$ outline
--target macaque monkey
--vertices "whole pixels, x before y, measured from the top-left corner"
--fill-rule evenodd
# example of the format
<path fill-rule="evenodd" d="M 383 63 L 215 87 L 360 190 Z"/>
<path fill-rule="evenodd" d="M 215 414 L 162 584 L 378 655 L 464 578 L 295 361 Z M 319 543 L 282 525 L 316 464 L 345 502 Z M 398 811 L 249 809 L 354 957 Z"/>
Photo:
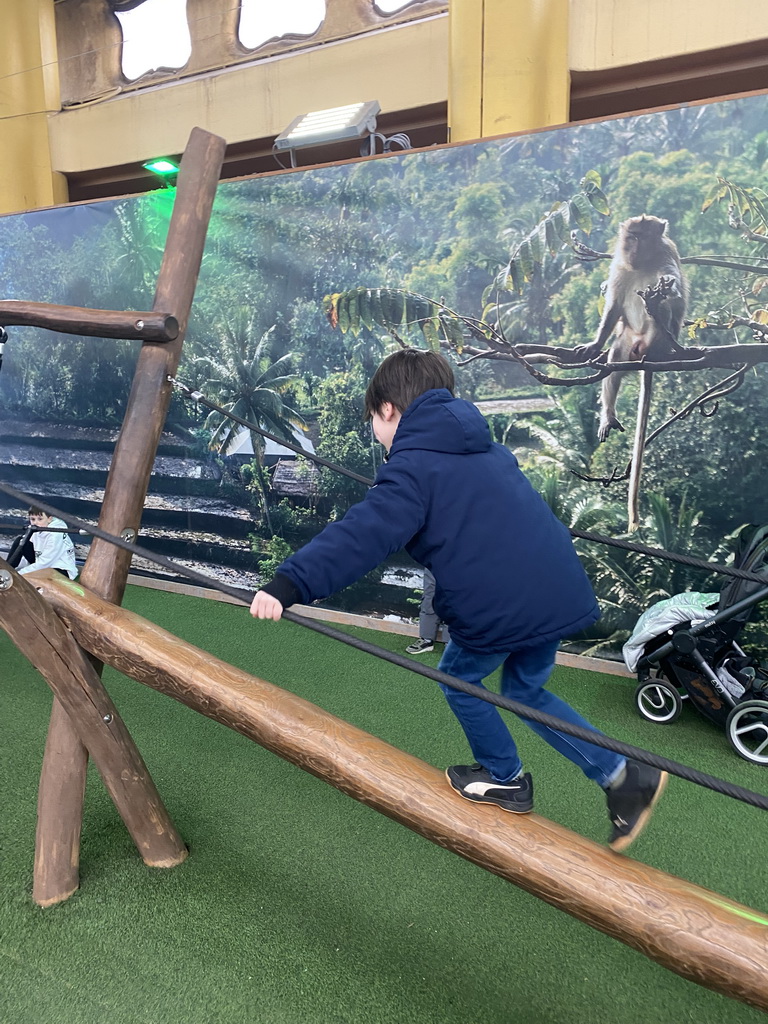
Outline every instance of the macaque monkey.
<path fill-rule="evenodd" d="M 607 362 L 621 362 L 665 359 L 680 351 L 678 338 L 687 307 L 688 289 L 675 243 L 666 235 L 667 222 L 654 216 L 643 215 L 626 220 L 621 224 L 606 286 L 604 310 L 594 343 L 579 348 L 580 356 L 592 360 L 600 354 L 613 331 L 614 335 Z M 629 529 L 637 529 L 637 495 L 647 424 L 653 373 L 645 372 L 641 374 L 641 383 L 629 489 Z M 612 429 L 624 430 L 616 416 L 616 400 L 625 372 L 617 371 L 603 379 L 598 437 L 604 442 Z M 645 302 L 652 297 L 652 316 Z"/>

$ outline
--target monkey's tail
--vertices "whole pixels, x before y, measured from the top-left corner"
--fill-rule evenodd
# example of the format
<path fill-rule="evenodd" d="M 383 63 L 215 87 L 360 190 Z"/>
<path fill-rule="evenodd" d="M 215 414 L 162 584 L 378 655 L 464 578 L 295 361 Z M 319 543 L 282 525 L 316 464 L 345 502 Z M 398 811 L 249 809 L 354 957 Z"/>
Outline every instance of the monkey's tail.
<path fill-rule="evenodd" d="M 639 518 L 639 492 L 648 422 L 653 381 L 653 371 L 640 371 L 640 389 L 638 403 L 638 408 L 633 445 L 631 466 L 628 489 L 628 527 L 630 532 L 636 531 L 640 525 Z"/>

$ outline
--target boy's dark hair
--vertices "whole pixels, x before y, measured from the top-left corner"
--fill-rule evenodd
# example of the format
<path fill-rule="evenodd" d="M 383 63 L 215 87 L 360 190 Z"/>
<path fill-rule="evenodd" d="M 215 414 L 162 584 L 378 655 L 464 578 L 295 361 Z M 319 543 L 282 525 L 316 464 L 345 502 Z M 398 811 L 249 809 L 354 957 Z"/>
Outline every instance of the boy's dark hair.
<path fill-rule="evenodd" d="M 455 386 L 454 374 L 451 366 L 445 358 L 433 351 L 407 348 L 395 352 L 383 360 L 371 378 L 365 394 L 364 418 L 368 420 L 379 411 L 385 402 L 389 402 L 402 414 L 418 396 L 432 389 L 447 388 L 453 395 Z"/>
<path fill-rule="evenodd" d="M 48 514 L 41 509 L 33 506 L 28 509 L 28 516 L 43 516 Z"/>

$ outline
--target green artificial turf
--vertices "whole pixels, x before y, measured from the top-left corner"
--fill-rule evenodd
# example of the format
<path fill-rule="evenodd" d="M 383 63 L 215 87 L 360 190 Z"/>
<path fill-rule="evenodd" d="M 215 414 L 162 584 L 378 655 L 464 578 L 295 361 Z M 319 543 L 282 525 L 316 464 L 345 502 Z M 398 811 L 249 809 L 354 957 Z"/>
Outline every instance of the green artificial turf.
<path fill-rule="evenodd" d="M 0 632 L 0 692 L 3 742 L 0 751 L 0 1024 L 552 1024 L 679 1024 L 745 1024 L 766 1019 L 763 1014 L 685 981 L 619 943 L 425 840 L 210 720 L 109 670 L 104 678 L 191 853 L 185 864 L 168 871 L 145 867 L 92 768 L 86 798 L 79 891 L 61 906 L 41 911 L 31 901 L 36 792 L 51 699 L 45 684 Z M 210 652 L 289 690 L 438 767 L 467 760 L 466 743 L 436 684 L 289 623 L 255 623 L 244 608 L 130 587 L 125 605 Z M 631 849 L 634 857 L 763 911 L 768 910 L 763 812 L 674 778 L 649 828 Z M 677 725 L 662 728 L 642 721 L 634 711 L 632 681 L 558 668 L 551 686 L 608 733 L 766 793 L 768 774 L 733 755 L 723 734 L 688 707 Z M 602 793 L 521 724 L 513 727 L 536 784 L 536 811 L 602 843 L 608 828 Z M 354 630 L 385 647 L 402 652 L 407 638 Z"/>

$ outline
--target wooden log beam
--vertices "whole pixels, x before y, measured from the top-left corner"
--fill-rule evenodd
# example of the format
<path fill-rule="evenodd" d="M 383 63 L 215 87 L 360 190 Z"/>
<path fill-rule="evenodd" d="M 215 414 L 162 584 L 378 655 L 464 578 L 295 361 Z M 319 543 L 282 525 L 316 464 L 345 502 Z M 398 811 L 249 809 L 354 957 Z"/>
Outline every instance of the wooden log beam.
<path fill-rule="evenodd" d="M 41 775 L 38 793 L 37 826 L 32 896 L 35 903 L 43 907 L 52 906 L 69 898 L 79 888 L 79 858 L 88 753 L 67 713 L 58 701 L 54 699 L 44 753 L 44 764 L 48 767 Z M 59 837 L 60 841 L 54 844 L 41 842 L 41 836 L 48 831 Z"/>
<path fill-rule="evenodd" d="M 85 649 L 120 671 L 227 726 L 427 838 L 632 947 L 686 979 L 768 1011 L 768 916 L 606 849 L 534 814 L 514 817 L 491 805 L 474 805 L 452 792 L 440 771 L 330 715 L 306 701 L 220 661 L 133 614 L 74 587 L 48 571 L 37 576 L 42 591 Z"/>
<path fill-rule="evenodd" d="M 208 225 L 226 145 L 224 140 L 196 127 L 191 134 L 181 162 L 177 183 L 177 192 L 153 305 L 155 311 L 173 309 L 179 328 L 176 340 L 161 346 L 145 342 L 140 352 L 123 424 L 115 449 L 107 482 L 99 523 L 102 530 L 118 535 L 129 529 L 138 532 L 151 471 L 170 400 L 172 388 L 167 379 L 178 367 L 203 252 Z M 94 537 L 81 577 L 84 583 L 102 597 L 119 603 L 123 595 L 131 558 L 131 554 Z"/>
<path fill-rule="evenodd" d="M 115 448 L 98 525 L 109 532 L 138 531 L 151 471 L 170 400 L 171 388 L 167 378 L 178 366 L 203 251 L 207 229 L 225 150 L 225 140 L 195 127 L 192 132 L 181 162 L 176 196 L 152 310 L 161 316 L 171 309 L 179 327 L 175 339 L 161 345 L 145 340 L 140 351 L 123 426 Z M 68 808 L 74 806 L 78 794 L 83 792 L 85 767 L 74 749 L 67 750 L 67 736 L 74 743 L 70 731 L 58 736 L 55 725 L 65 719 L 54 710 L 47 749 L 60 751 L 58 762 L 45 755 L 41 779 L 41 790 L 50 786 L 54 777 Z M 95 538 L 91 546 L 81 578 L 100 596 L 116 602 L 121 601 L 130 564 L 130 554 Z M 64 828 L 61 816 L 39 814 L 36 842 L 36 863 L 77 863 L 78 852 L 72 843 L 73 828 Z M 71 767 L 66 777 L 56 777 L 63 762 Z M 60 885 L 51 884 L 65 894 L 68 882 L 63 877 Z"/>
<path fill-rule="evenodd" d="M 13 300 L 0 301 L 0 326 L 32 326 L 74 335 L 159 342 L 170 342 L 178 336 L 179 326 L 177 319 L 169 314 L 155 311 L 145 312 L 101 310 Z"/>
<path fill-rule="evenodd" d="M 85 763 L 85 749 L 90 754 L 145 863 L 154 867 L 172 867 L 187 858 L 187 848 L 174 826 L 136 746 L 93 665 L 54 611 L 35 589 L 35 575 L 21 576 L 0 558 L 0 626 L 47 681 L 56 698 L 48 740 L 60 774 L 46 773 L 41 785 L 39 800 L 39 819 L 51 816 L 68 842 L 49 852 L 44 845 L 35 870 L 33 897 L 40 906 L 48 906 L 67 898 L 78 886 L 76 857 L 60 864 L 60 857 L 72 849 L 79 851 L 83 789 L 71 793 L 67 781 L 71 776 L 83 781 L 85 775 L 68 763 L 73 751 Z M 58 739 L 64 735 L 63 749 Z"/>

